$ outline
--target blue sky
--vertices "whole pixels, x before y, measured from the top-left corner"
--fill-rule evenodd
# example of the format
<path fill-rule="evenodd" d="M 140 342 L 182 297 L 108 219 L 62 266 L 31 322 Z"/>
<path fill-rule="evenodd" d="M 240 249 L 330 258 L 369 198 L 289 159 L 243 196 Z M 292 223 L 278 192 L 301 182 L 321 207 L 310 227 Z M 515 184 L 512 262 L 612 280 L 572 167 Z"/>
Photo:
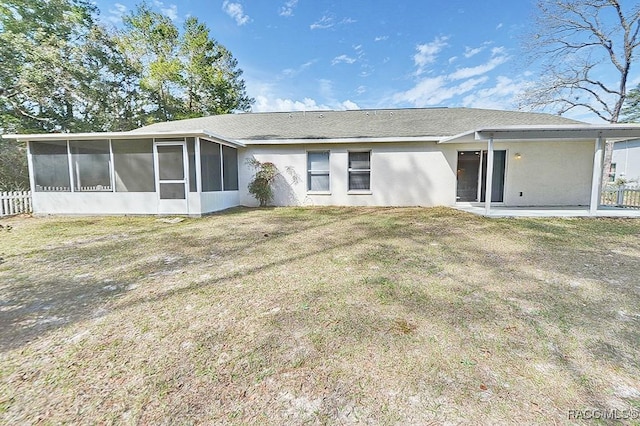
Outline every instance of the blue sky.
<path fill-rule="evenodd" d="M 453 0 L 443 1 L 423 0 L 371 1 L 357 0 L 328 1 L 322 0 L 186 0 L 178 2 L 150 0 L 150 4 L 181 26 L 187 16 L 195 16 L 207 23 L 214 38 L 231 50 L 243 70 L 249 96 L 257 99 L 252 111 L 288 111 L 295 110 L 424 107 L 444 106 L 515 109 L 515 96 L 534 78 L 522 58 L 520 39 L 531 22 L 535 9 L 533 0 Z M 103 21 L 118 26 L 123 14 L 133 10 L 137 1 L 121 0 L 96 0 Z"/>

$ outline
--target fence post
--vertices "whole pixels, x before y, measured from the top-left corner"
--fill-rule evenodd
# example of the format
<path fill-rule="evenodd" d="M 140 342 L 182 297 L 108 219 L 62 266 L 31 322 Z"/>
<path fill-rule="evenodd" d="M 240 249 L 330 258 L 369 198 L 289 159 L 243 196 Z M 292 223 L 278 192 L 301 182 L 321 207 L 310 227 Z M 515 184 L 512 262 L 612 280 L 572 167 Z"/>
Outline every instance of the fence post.
<path fill-rule="evenodd" d="M 624 184 L 618 186 L 617 194 L 616 205 L 620 207 L 624 206 L 624 202 L 625 186 Z"/>
<path fill-rule="evenodd" d="M 32 208 L 31 191 L 5 191 L 0 193 L 0 217 L 9 216 L 24 213 L 28 213 L 32 212 Z"/>

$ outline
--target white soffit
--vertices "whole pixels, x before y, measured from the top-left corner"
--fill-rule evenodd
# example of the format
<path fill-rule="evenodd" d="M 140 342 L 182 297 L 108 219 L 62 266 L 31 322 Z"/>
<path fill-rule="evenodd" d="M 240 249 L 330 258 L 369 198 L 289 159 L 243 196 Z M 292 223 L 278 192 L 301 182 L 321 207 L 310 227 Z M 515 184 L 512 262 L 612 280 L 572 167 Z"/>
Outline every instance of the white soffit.
<path fill-rule="evenodd" d="M 640 125 L 620 124 L 610 124 L 608 125 L 555 125 L 509 126 L 490 128 L 484 128 L 441 139 L 439 143 L 464 143 L 484 141 L 491 139 L 504 141 L 547 140 L 591 140 L 600 137 L 607 140 L 627 140 L 640 138 Z"/>

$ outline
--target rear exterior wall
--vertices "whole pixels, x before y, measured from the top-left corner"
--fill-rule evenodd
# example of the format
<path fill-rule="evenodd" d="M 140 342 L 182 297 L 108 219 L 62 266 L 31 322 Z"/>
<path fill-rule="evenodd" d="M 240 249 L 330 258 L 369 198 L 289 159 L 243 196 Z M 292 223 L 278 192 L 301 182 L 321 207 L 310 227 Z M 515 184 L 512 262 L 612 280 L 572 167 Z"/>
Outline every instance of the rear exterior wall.
<path fill-rule="evenodd" d="M 434 142 L 418 142 L 414 143 L 325 144 L 252 145 L 239 151 L 239 180 L 241 205 L 256 206 L 257 202 L 246 188 L 255 172 L 248 163 L 249 159 L 274 163 L 281 173 L 274 184 L 275 194 L 272 204 L 277 206 L 294 205 L 321 206 L 325 205 L 346 206 L 453 206 L 456 202 L 456 176 L 458 151 L 486 149 L 486 143 L 456 144 L 438 144 Z M 504 206 L 572 206 L 589 204 L 594 146 L 594 142 L 546 142 L 523 142 L 495 143 L 495 150 L 507 150 L 506 160 Z M 348 187 L 349 176 L 348 161 L 350 151 L 370 151 L 370 190 L 350 191 Z M 308 191 L 307 152 L 329 152 L 329 191 Z"/>

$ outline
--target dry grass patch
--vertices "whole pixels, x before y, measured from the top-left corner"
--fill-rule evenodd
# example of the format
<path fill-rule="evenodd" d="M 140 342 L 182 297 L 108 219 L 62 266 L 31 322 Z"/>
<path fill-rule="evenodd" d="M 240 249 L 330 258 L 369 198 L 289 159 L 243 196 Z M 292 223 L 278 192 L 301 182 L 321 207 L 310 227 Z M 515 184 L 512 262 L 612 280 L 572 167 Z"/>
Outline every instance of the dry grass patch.
<path fill-rule="evenodd" d="M 640 281 L 640 223 L 632 220 L 596 219 L 486 219 L 443 208 L 282 208 L 274 209 L 242 209 L 168 225 L 153 218 L 15 218 L 2 221 L 14 227 L 3 234 L 0 252 L 0 423 L 132 423 L 155 424 L 196 423 L 260 424 L 307 423 L 441 424 L 570 423 L 569 410 L 640 410 Z"/>

